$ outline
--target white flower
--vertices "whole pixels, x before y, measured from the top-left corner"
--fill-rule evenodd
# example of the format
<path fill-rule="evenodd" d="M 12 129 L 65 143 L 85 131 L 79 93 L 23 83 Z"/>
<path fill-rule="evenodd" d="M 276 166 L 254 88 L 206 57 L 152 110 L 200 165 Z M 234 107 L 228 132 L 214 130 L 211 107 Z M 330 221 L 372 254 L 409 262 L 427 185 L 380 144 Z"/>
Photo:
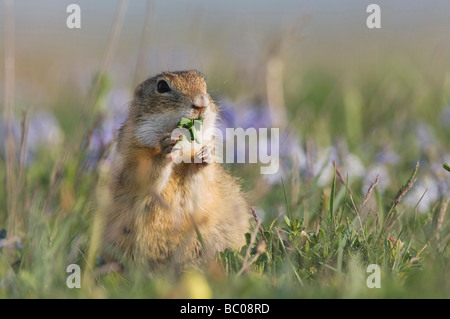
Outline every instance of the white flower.
<path fill-rule="evenodd" d="M 343 165 L 342 170 L 343 175 L 348 173 L 349 179 L 362 177 L 366 174 L 366 170 L 364 166 L 360 160 L 359 157 L 353 154 L 349 153 L 344 158 L 342 162 Z"/>

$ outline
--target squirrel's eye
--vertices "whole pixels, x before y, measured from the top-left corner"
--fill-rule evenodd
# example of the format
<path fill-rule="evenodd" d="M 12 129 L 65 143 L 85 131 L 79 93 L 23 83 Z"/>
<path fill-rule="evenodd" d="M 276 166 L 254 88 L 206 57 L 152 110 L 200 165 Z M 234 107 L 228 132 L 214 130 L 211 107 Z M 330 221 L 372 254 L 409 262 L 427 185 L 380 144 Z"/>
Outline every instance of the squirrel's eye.
<path fill-rule="evenodd" d="M 157 84 L 157 89 L 158 93 L 166 93 L 171 91 L 171 89 L 167 82 L 163 80 L 159 80 Z"/>

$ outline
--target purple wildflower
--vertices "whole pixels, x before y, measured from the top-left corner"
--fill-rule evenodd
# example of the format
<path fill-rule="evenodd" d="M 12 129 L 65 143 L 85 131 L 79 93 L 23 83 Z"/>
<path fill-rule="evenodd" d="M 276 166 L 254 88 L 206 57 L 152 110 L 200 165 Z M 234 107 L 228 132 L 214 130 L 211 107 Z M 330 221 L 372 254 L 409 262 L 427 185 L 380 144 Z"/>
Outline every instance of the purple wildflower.
<path fill-rule="evenodd" d="M 39 112 L 29 115 L 28 129 L 26 139 L 27 164 L 30 164 L 40 149 L 50 150 L 61 145 L 63 138 L 63 133 L 56 118 L 52 113 L 44 111 L 39 111 Z M 22 133 L 21 120 L 14 118 L 11 124 L 11 134 L 17 146 L 16 151 L 19 152 L 19 147 Z M 0 123 L 0 129 L 1 133 L 0 138 L 0 144 L 5 145 L 7 131 L 6 124 L 3 119 Z M 0 155 L 4 156 L 4 146 L 0 150 Z M 16 156 L 20 156 L 18 152 Z"/>
<path fill-rule="evenodd" d="M 118 89 L 110 92 L 106 99 L 106 109 L 104 113 L 104 117 L 100 124 L 95 129 L 91 137 L 89 145 L 88 162 L 88 167 L 92 168 L 96 165 L 115 138 L 118 131 L 127 118 L 128 110 L 128 103 L 130 100 L 130 92 L 126 89 Z"/>

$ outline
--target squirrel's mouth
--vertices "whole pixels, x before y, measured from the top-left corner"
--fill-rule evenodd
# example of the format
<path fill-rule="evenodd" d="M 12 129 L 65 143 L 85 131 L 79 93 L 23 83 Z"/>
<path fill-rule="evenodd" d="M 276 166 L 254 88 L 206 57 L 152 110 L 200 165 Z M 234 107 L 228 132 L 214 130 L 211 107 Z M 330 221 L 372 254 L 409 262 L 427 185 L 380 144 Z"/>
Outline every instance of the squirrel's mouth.
<path fill-rule="evenodd" d="M 207 108 L 198 108 L 193 106 L 191 111 L 190 114 L 189 118 L 194 119 L 203 118 L 205 117 L 206 109 Z"/>

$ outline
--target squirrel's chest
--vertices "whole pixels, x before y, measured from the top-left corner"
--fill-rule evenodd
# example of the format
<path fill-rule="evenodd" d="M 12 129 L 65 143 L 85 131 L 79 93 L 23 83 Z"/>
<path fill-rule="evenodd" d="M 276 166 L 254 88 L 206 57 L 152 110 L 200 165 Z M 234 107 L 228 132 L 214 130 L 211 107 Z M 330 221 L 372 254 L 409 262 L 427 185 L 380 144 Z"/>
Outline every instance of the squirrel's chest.
<path fill-rule="evenodd" d="M 160 203 L 163 198 L 158 199 L 153 196 L 141 204 L 140 211 L 136 216 L 135 225 L 136 229 L 135 236 L 135 245 L 139 255 L 146 256 L 147 259 L 157 262 L 162 262 L 174 259 L 186 258 L 182 256 L 187 252 L 195 250 L 200 247 L 196 230 L 196 214 L 192 209 L 192 202 L 181 199 L 179 199 L 177 204 L 170 202 L 164 204 Z"/>
<path fill-rule="evenodd" d="M 168 238 L 171 242 L 180 240 L 188 233 L 194 231 L 196 225 L 204 225 L 208 218 L 207 207 L 207 201 L 200 192 L 194 191 L 186 192 L 174 189 L 167 189 L 160 194 L 154 193 L 136 201 L 134 209 L 135 223 L 137 233 L 143 237 L 148 236 L 152 236 L 159 238 Z"/>

